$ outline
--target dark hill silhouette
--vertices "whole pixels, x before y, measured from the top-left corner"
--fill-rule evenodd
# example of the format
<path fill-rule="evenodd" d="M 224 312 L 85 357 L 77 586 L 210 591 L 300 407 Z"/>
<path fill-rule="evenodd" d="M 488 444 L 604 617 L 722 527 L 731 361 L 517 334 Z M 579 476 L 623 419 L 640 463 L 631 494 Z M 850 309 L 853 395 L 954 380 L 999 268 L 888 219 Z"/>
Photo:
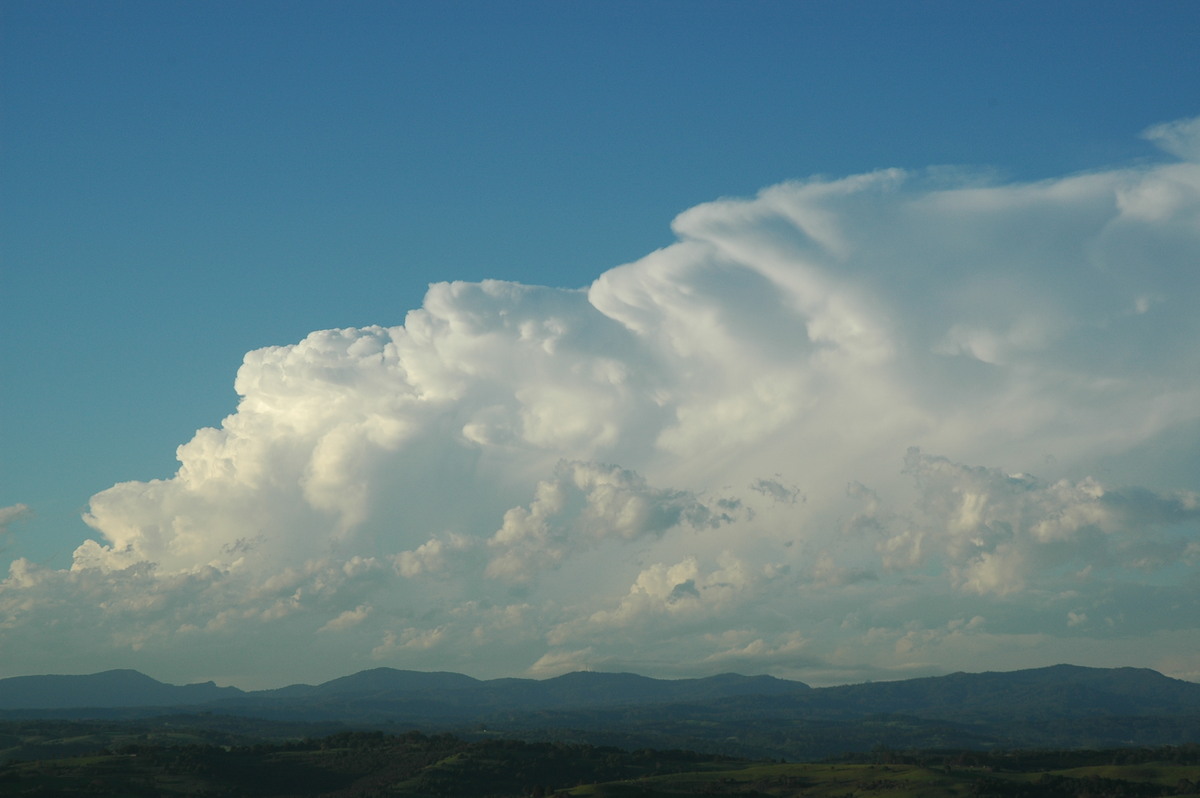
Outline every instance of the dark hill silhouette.
<path fill-rule="evenodd" d="M 119 669 L 88 675 L 54 675 L 13 677 L 0 680 L 0 709 L 56 709 L 98 707 L 103 708 L 188 705 L 201 704 L 242 695 L 242 691 L 232 687 L 218 687 L 212 682 L 179 686 L 162 683 L 135 670 Z"/>
<path fill-rule="evenodd" d="M 0 712 L 10 717 L 149 717 L 167 710 L 260 719 L 274 723 L 341 723 L 358 727 L 401 726 L 426 730 L 488 729 L 490 733 L 575 739 L 642 748 L 653 743 L 755 755 L 809 755 L 872 745 L 935 747 L 1149 745 L 1200 742 L 1200 685 L 1171 678 L 1144 668 L 1106 669 L 1059 665 L 1012 672 L 956 673 L 945 676 L 820 688 L 772 677 L 729 674 L 693 679 L 663 680 L 627 673 L 578 672 L 543 680 L 508 678 L 482 681 L 461 674 L 376 668 L 319 684 L 250 692 L 208 683 L 174 687 L 129 669 L 82 676 L 29 676 L 0 679 Z"/>
<path fill-rule="evenodd" d="M 273 717 L 331 719 L 349 717 L 382 719 L 395 716 L 425 723 L 476 720 L 486 713 L 606 708 L 702 702 L 738 696 L 790 695 L 812 689 L 803 683 L 762 676 L 723 675 L 693 679 L 664 680 L 627 673 L 576 672 L 544 680 L 509 678 L 482 681 L 455 673 L 430 673 L 379 668 L 316 685 L 294 685 L 276 690 L 257 691 L 223 700 L 214 709 Z"/>
<path fill-rule="evenodd" d="M 273 690 L 255 691 L 247 695 L 265 698 L 283 698 L 345 696 L 386 696 L 391 694 L 420 693 L 438 693 L 477 687 L 482 683 L 478 680 L 462 674 L 447 672 L 424 672 L 381 667 L 334 679 L 315 686 L 299 684 Z"/>
<path fill-rule="evenodd" d="M 213 682 L 182 686 L 166 684 L 133 670 L 116 670 L 88 675 L 23 676 L 0 679 L 0 710 L 170 707 L 209 705 L 222 709 L 286 707 L 291 715 L 304 714 L 306 706 L 316 708 L 322 717 L 339 714 L 344 707 L 353 715 L 368 707 L 411 711 L 418 708 L 421 716 L 445 714 L 459 716 L 485 709 L 546 709 L 655 704 L 704 701 L 743 695 L 779 695 L 811 690 L 806 684 L 769 677 L 730 674 L 694 679 L 666 680 L 625 673 L 576 672 L 544 680 L 509 678 L 482 681 L 462 674 L 375 668 L 315 685 L 298 684 L 276 689 L 245 692 L 233 687 L 217 687 Z"/>
<path fill-rule="evenodd" d="M 767 695 L 794 694 L 812 689 L 804 683 L 767 676 L 747 676 L 729 674 L 693 679 L 661 680 L 630 673 L 604 673 L 587 671 L 570 673 L 544 680 L 497 680 L 485 683 L 481 692 L 494 705 L 517 705 L 537 709 L 699 702 L 744 695 Z"/>
<path fill-rule="evenodd" d="M 1021 722 L 1142 716 L 1200 716 L 1200 686 L 1142 668 L 1098 668 L 1058 665 L 1025 671 L 973 673 L 812 689 L 804 683 L 766 676 L 745 677 L 735 673 L 696 679 L 656 679 L 632 673 L 575 672 L 548 679 L 475 679 L 459 673 L 407 671 L 381 667 L 315 685 L 297 684 L 278 689 L 248 692 L 209 684 L 167 685 L 136 671 L 109 671 L 82 676 L 29 676 L 0 679 L 0 710 L 199 707 L 214 712 L 288 719 L 410 722 L 418 723 L 482 721 L 531 713 L 606 713 L 615 716 L 643 707 L 677 707 L 672 712 L 713 718 L 842 719 L 891 714 L 930 720 L 960 722 Z M 581 714 L 574 721 L 587 723 Z"/>
<path fill-rule="evenodd" d="M 945 676 L 824 688 L 814 691 L 808 706 L 846 713 L 900 713 L 940 719 L 1016 719 L 1029 720 L 1086 716 L 1137 716 L 1200 713 L 1200 685 L 1170 678 L 1148 668 L 1093 668 L 1070 665 L 1055 666 L 1009 672 L 955 673 Z"/>

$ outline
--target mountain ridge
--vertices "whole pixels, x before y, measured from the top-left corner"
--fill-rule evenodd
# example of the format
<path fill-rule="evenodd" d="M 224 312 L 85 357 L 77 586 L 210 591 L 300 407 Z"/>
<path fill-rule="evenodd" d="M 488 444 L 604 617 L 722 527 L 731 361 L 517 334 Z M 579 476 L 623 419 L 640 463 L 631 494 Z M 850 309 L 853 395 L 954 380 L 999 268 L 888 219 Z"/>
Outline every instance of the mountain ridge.
<path fill-rule="evenodd" d="M 490 703 L 532 702 L 541 705 L 584 705 L 631 702 L 641 703 L 681 698 L 781 692 L 812 689 L 807 684 L 764 675 L 719 674 L 715 676 L 685 679 L 657 679 L 636 674 L 580 671 L 540 680 L 509 677 L 483 681 L 460 673 L 416 671 L 382 667 L 361 671 L 314 685 L 298 684 L 249 692 L 233 686 L 219 687 L 212 681 L 174 686 L 132 669 L 117 669 L 81 675 L 45 674 L 0 678 L 0 710 L 200 706 L 211 703 L 328 700 L 385 700 L 418 694 L 452 701 L 457 693 L 470 693 L 473 704 L 483 697 Z M 498 697 L 507 693 L 515 697 L 506 701 Z"/>
<path fill-rule="evenodd" d="M 170 685 L 128 668 L 81 675 L 35 675 L 0 678 L 0 711 L 108 708 L 188 707 L 227 711 L 310 706 L 336 711 L 340 707 L 389 707 L 403 713 L 419 704 L 425 715 L 440 707 L 452 716 L 490 711 L 532 711 L 745 701 L 805 708 L 815 712 L 920 714 L 926 717 L 954 717 L 967 712 L 999 717 L 1016 712 L 1028 713 L 1034 704 L 1042 716 L 1071 716 L 1070 703 L 1089 708 L 1094 715 L 1170 714 L 1179 710 L 1200 712 L 1200 685 L 1172 678 L 1148 668 L 1100 668 L 1063 664 L 1039 668 L 965 673 L 814 688 L 802 682 L 761 675 L 722 674 L 686 679 L 661 679 L 630 673 L 579 671 L 539 680 L 513 677 L 482 680 L 455 672 L 403 670 L 385 667 L 364 670 L 314 685 L 298 684 L 252 692 L 208 682 L 185 685 Z"/>
<path fill-rule="evenodd" d="M 244 727 L 412 730 L 473 736 L 581 742 L 629 749 L 667 747 L 758 757 L 818 757 L 882 746 L 896 750 L 946 748 L 1086 748 L 1200 743 L 1200 686 L 1144 668 L 1098 668 L 1058 665 L 1035 669 L 970 673 L 814 688 L 798 681 L 734 674 L 672 680 L 625 673 L 576 672 L 542 680 L 514 678 L 479 680 L 462 674 L 375 668 L 320 683 L 249 692 L 208 683 L 179 686 L 165 684 L 136 671 L 120 670 L 77 676 L 29 676 L 0 679 L 0 720 L 170 718 L 172 727 L 182 718 L 232 728 Z"/>
<path fill-rule="evenodd" d="M 219 687 L 212 681 L 183 685 L 166 684 L 133 669 L 114 669 L 86 675 L 43 675 L 19 676 L 0 679 L 0 709 L 53 709 L 79 707 L 113 708 L 131 706 L 201 704 L 233 697 L 244 692 L 234 687 Z"/>

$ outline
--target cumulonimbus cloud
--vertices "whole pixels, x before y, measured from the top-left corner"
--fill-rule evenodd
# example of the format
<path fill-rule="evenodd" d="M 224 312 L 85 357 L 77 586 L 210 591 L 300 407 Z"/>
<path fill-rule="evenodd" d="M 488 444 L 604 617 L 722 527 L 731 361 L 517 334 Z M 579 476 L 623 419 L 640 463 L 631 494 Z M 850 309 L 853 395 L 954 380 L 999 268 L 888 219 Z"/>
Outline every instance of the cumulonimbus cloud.
<path fill-rule="evenodd" d="M 1024 633 L 1049 657 L 1072 636 L 1092 634 L 1101 648 L 1120 631 L 1122 614 L 1101 606 L 1118 584 L 1135 607 L 1141 587 L 1195 605 L 1195 586 L 1182 571 L 1199 553 L 1194 475 L 1200 434 L 1200 170 L 1196 119 L 1147 131 L 1175 159 L 1030 183 L 992 183 L 969 173 L 883 171 L 841 179 L 792 182 L 690 209 L 673 222 L 678 241 L 572 291 L 494 281 L 437 284 L 399 326 L 316 331 L 297 344 L 251 351 L 236 376 L 239 406 L 218 428 L 203 429 L 178 449 L 179 471 L 165 480 L 121 483 L 93 497 L 85 520 L 97 536 L 79 545 L 70 571 L 51 571 L 17 560 L 0 588 L 4 648 L 28 652 L 7 667 L 36 672 L 83 649 L 122 665 L 132 651 L 182 678 L 213 678 L 189 651 L 222 651 L 230 675 L 250 672 L 263 657 L 284 668 L 297 648 L 315 646 L 313 679 L 369 663 L 458 668 L 481 675 L 536 671 L 581 659 L 667 674 L 732 660 L 790 675 L 933 667 L 934 647 L 957 668 Z M 1163 661 L 1197 641 L 1191 627 L 1156 642 Z M 258 661 L 238 645 L 246 640 L 273 641 Z M 78 608 L 70 624 L 56 613 L 65 601 Z M 946 616 L 947 597 L 972 606 Z M 1148 456 L 1169 439 L 1172 458 Z M 1053 605 L 1054 637 L 1042 610 Z"/>

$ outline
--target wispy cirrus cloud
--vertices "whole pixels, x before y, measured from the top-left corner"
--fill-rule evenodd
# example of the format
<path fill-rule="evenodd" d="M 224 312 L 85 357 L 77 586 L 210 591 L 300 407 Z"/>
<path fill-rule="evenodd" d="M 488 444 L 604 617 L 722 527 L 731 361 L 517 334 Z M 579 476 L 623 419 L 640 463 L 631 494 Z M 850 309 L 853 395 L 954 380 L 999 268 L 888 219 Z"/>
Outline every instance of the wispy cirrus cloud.
<path fill-rule="evenodd" d="M 7 533 L 10 525 L 30 515 L 32 510 L 25 504 L 17 504 L 0 508 L 0 535 Z"/>

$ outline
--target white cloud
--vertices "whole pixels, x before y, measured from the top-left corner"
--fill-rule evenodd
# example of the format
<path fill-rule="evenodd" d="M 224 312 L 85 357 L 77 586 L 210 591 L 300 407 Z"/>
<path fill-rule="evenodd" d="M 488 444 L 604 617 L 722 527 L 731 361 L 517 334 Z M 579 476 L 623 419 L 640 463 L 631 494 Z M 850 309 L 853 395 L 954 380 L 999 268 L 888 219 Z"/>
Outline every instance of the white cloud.
<path fill-rule="evenodd" d="M 734 668 L 755 670 L 780 664 L 789 665 L 803 658 L 805 650 L 810 642 L 798 633 L 784 634 L 775 642 L 769 643 L 761 637 L 756 637 L 748 642 L 741 642 L 745 634 L 727 633 L 720 635 L 714 635 L 714 640 L 731 643 L 729 648 L 716 651 L 705 658 L 705 662 L 719 664 L 721 668 Z"/>
<path fill-rule="evenodd" d="M 316 631 L 320 632 L 334 632 L 343 630 L 358 625 L 368 617 L 372 608 L 367 605 L 360 605 L 354 609 L 345 611 L 341 613 L 336 617 L 327 622 Z"/>
<path fill-rule="evenodd" d="M 721 612 L 728 603 L 747 587 L 752 578 L 747 572 L 745 564 L 727 553 L 716 568 L 703 573 L 695 557 L 689 557 L 670 566 L 657 563 L 641 571 L 627 594 L 613 611 L 598 611 L 590 619 L 590 623 L 602 626 L 624 626 L 637 621 L 639 616 L 647 613 L 658 615 L 703 614 L 707 619 Z"/>
<path fill-rule="evenodd" d="M 316 331 L 294 345 L 251 351 L 236 375 L 237 412 L 178 447 L 179 472 L 164 480 L 120 483 L 94 496 L 85 519 L 97 537 L 78 546 L 71 570 L 48 570 L 18 559 L 0 587 L 0 637 L 15 673 L 142 663 L 162 678 L 193 679 L 270 673 L 280 681 L 323 678 L 383 662 L 499 676 L 589 665 L 678 675 L 732 661 L 804 679 L 988 665 L 1001 649 L 1013 666 L 1071 659 L 1069 646 L 1098 662 L 1127 652 L 1139 664 L 1184 663 L 1198 630 L 1146 612 L 1155 601 L 1194 609 L 1198 524 L 1194 454 L 1200 447 L 1200 279 L 1200 165 L 1195 164 L 1196 120 L 1152 128 L 1146 135 L 1181 159 L 1022 184 L 899 170 L 770 186 L 752 199 L 708 202 L 675 219 L 677 243 L 600 275 L 585 291 L 489 282 L 436 284 L 401 326 Z M 0 527 L 25 513 L 20 504 L 0 511 Z"/>
<path fill-rule="evenodd" d="M 3 538 L 10 532 L 9 527 L 13 524 L 33 514 L 31 510 L 26 504 L 16 504 L 4 507 L 0 507 L 0 551 L 3 551 Z"/>
<path fill-rule="evenodd" d="M 1142 135 L 1147 139 L 1152 141 L 1164 150 L 1182 159 L 1200 163 L 1200 117 L 1159 124 L 1148 128 Z"/>
<path fill-rule="evenodd" d="M 432 538 L 413 550 L 400 552 L 392 558 L 397 572 L 404 577 L 413 577 L 423 574 L 443 572 L 448 568 L 452 557 L 473 547 L 472 541 L 464 536 L 452 534 L 445 539 Z"/>
<path fill-rule="evenodd" d="M 1200 495 L 1189 491 L 1157 493 L 1141 488 L 1120 490 L 1107 488 L 1091 477 L 1075 482 L 1063 479 L 1051 484 L 1025 474 L 1006 474 L 997 469 L 962 465 L 912 449 L 906 459 L 906 471 L 916 480 L 920 493 L 916 511 L 906 519 L 889 518 L 882 524 L 896 529 L 877 545 L 891 567 L 915 566 L 939 556 L 957 588 L 976 593 L 1006 595 L 1025 588 L 1029 577 L 1046 574 L 1056 567 L 1163 568 L 1179 562 L 1192 543 L 1174 527 L 1200 522 Z"/>
<path fill-rule="evenodd" d="M 540 570 L 555 566 L 571 553 L 605 538 L 614 537 L 630 541 L 646 536 L 656 536 L 682 524 L 698 527 L 711 527 L 732 520 L 732 516 L 719 507 L 715 513 L 687 492 L 651 488 L 638 474 L 621 468 L 590 463 L 561 461 L 555 469 L 555 479 L 538 482 L 535 499 L 528 507 L 515 507 L 505 513 L 502 527 L 487 541 L 494 554 L 486 570 L 487 576 L 517 581 L 530 581 Z"/>
<path fill-rule="evenodd" d="M 557 651 L 548 653 L 539 658 L 529 669 L 529 673 L 536 678 L 546 678 L 560 675 L 565 673 L 592 670 L 604 670 L 604 668 L 592 666 L 597 661 L 591 648 L 569 651 Z"/>
<path fill-rule="evenodd" d="M 30 508 L 24 504 L 16 504 L 10 506 L 0 507 L 0 534 L 7 532 L 7 528 L 13 523 L 31 514 Z"/>

